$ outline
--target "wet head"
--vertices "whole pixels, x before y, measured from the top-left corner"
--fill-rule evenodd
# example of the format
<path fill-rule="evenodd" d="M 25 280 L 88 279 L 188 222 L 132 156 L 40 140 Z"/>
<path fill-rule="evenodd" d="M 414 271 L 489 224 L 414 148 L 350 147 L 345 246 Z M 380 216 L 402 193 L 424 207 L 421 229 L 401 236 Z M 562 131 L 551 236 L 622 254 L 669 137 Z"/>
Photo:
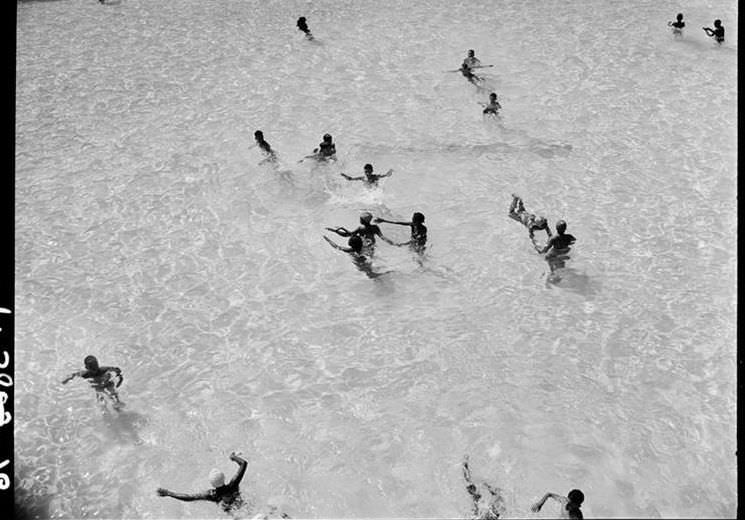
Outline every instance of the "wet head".
<path fill-rule="evenodd" d="M 563 220 L 559 220 L 556 224 L 556 229 L 559 234 L 563 234 L 566 230 L 567 226 L 566 222 Z"/>
<path fill-rule="evenodd" d="M 99 365 L 98 361 L 96 357 L 92 355 L 89 355 L 84 358 L 84 365 L 87 370 L 95 372 L 99 369 Z"/>
<path fill-rule="evenodd" d="M 348 245 L 353 251 L 357 253 L 361 253 L 363 245 L 363 239 L 358 235 L 354 235 L 348 239 Z"/>
<path fill-rule="evenodd" d="M 364 226 L 369 226 L 373 217 L 372 213 L 366 212 L 365 212 L 360 215 L 360 223 Z"/>
<path fill-rule="evenodd" d="M 424 223 L 425 219 L 424 215 L 423 214 L 419 212 L 415 212 L 412 217 L 412 222 L 416 224 L 420 224 Z"/>

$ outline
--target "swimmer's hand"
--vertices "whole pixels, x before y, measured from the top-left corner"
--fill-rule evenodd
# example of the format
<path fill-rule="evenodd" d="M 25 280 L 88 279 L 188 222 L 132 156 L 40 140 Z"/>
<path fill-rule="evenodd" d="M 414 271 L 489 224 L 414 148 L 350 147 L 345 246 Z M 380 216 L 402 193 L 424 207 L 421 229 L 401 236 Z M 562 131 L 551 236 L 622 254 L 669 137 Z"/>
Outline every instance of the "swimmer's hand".
<path fill-rule="evenodd" d="M 170 491 L 164 488 L 157 488 L 156 493 L 160 496 L 170 496 Z"/>
<path fill-rule="evenodd" d="M 531 506 L 531 511 L 535 512 L 539 512 L 541 510 L 542 504 L 538 503 L 536 503 Z"/>
<path fill-rule="evenodd" d="M 346 179 L 351 180 L 353 179 L 348 175 L 344 173 L 340 173 L 340 175 Z"/>

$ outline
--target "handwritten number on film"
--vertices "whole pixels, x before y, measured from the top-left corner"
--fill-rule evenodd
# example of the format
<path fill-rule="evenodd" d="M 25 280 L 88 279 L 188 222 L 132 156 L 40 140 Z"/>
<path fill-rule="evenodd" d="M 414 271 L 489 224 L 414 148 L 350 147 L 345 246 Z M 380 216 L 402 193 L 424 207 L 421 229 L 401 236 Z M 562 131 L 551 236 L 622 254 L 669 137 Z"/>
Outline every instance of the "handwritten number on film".
<path fill-rule="evenodd" d="M 8 398 L 7 392 L 0 391 L 0 427 L 4 426 L 13 420 L 10 412 L 4 410 L 4 406 Z M 10 479 L 6 473 L 0 473 L 0 490 L 7 490 L 10 486 Z M 7 387 L 12 387 L 13 383 L 12 379 L 8 374 L 0 373 L 0 386 Z M 3 361 L 0 365 L 0 369 L 4 369 L 8 367 L 9 363 L 9 356 L 7 351 L 3 351 Z M 9 460 L 0 461 L 0 471 L 9 464 Z M 0 313 L 6 314 L 10 312 L 6 309 L 0 309 Z"/>

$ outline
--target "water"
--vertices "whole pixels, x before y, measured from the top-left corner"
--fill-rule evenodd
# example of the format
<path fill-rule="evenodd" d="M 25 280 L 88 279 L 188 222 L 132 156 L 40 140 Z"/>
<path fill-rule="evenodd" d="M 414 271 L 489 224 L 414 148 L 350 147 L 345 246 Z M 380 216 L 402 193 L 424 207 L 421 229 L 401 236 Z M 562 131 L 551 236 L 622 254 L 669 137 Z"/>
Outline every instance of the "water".
<path fill-rule="evenodd" d="M 696 1 L 685 6 L 686 38 L 675 42 L 665 26 L 680 9 L 676 2 L 456 2 L 146 1 L 124 0 L 114 5 L 74 0 L 18 3 L 16 182 L 16 418 L 17 496 L 41 518 L 201 518 L 223 514 L 211 503 L 181 503 L 154 495 L 159 486 L 183 492 L 204 490 L 212 466 L 232 474 L 228 453 L 241 449 L 250 465 L 242 486 L 249 516 L 274 506 L 294 517 L 464 517 L 470 511 L 459 464 L 469 453 L 474 475 L 504 489 L 508 517 L 524 517 L 542 493 L 583 489 L 585 516 L 733 517 L 736 513 L 735 415 L 737 3 Z M 431 242 L 422 268 L 406 249 L 380 244 L 375 263 L 391 273 L 371 281 L 321 239 L 325 226 L 355 226 L 361 209 L 399 221 L 424 212 Z M 512 191 L 522 195 L 528 208 L 565 221 L 578 242 L 560 282 L 550 283 L 547 264 L 532 251 L 524 229 L 506 216 Z M 100 416 L 85 382 L 58 383 L 89 354 L 123 369 L 126 410 L 118 417 Z M 469 48 L 495 68 L 485 70 L 504 107 L 502 123 L 482 120 L 479 106 L 488 96 L 453 73 Z M 341 162 L 325 168 L 296 163 L 328 132 L 335 136 Z M 257 128 L 281 155 L 280 172 L 256 165 L 261 155 L 248 147 Z M 340 170 L 358 176 L 367 161 L 380 173 L 395 169 L 376 192 L 342 180 Z M 717 18 L 726 26 L 727 44 L 717 49 L 699 28 Z M 306 42 L 293 25 L 304 14 L 318 42 Z M 403 242 L 408 229 L 383 225 L 385 235 Z M 549 503 L 538 517 L 557 513 Z"/>

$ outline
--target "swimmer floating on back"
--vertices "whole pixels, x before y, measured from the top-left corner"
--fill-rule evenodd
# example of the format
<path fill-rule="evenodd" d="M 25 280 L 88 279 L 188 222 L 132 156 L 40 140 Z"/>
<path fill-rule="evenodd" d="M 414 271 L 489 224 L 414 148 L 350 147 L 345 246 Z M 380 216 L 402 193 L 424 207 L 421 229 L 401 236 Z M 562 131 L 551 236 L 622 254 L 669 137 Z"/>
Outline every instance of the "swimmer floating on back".
<path fill-rule="evenodd" d="M 225 475 L 220 471 L 216 469 L 212 469 L 209 474 L 209 481 L 212 488 L 204 492 L 193 494 L 186 494 L 176 493 L 163 488 L 157 488 L 157 495 L 170 497 L 184 501 L 190 501 L 203 500 L 215 502 L 221 506 L 225 512 L 230 512 L 240 507 L 243 502 L 239 489 L 240 483 L 245 473 L 247 466 L 247 461 L 242 458 L 234 452 L 230 454 L 230 459 L 238 464 L 239 468 L 228 484 L 225 484 Z"/>
<path fill-rule="evenodd" d="M 530 238 L 535 248 L 538 248 L 535 241 L 534 232 L 538 230 L 545 230 L 550 240 L 552 234 L 545 217 L 536 215 L 528 212 L 525 208 L 522 200 L 518 195 L 512 194 L 513 199 L 509 209 L 508 215 L 515 220 L 521 223 L 528 228 Z"/>
<path fill-rule="evenodd" d="M 413 213 L 412 222 L 400 221 L 393 221 L 375 217 L 374 222 L 379 223 L 386 223 L 398 225 L 409 226 L 411 229 L 411 237 L 409 241 L 397 244 L 395 245 L 400 246 L 409 245 L 411 249 L 420 254 L 422 254 L 426 248 L 427 236 L 427 229 L 424 224 L 425 218 L 423 214 L 419 212 Z"/>
<path fill-rule="evenodd" d="M 497 93 L 492 92 L 489 97 L 489 104 L 479 103 L 480 105 L 485 107 L 482 114 L 486 115 L 488 114 L 495 115 L 499 115 L 498 111 L 502 108 L 500 104 L 497 99 Z"/>
<path fill-rule="evenodd" d="M 84 379 L 88 379 L 91 386 L 96 392 L 96 397 L 99 404 L 106 407 L 106 397 L 113 402 L 113 408 L 118 411 L 124 404 L 119 399 L 116 389 L 122 384 L 123 380 L 120 368 L 111 366 L 99 366 L 97 357 L 90 355 L 85 357 L 84 362 L 85 369 L 74 372 L 60 383 L 65 384 L 76 377 L 80 377 Z"/>
<path fill-rule="evenodd" d="M 307 25 L 306 18 L 304 17 L 300 17 L 297 21 L 297 28 L 304 33 L 306 38 L 309 40 L 313 40 L 314 38 L 309 29 Z"/>
<path fill-rule="evenodd" d="M 685 22 L 683 22 L 683 13 L 678 13 L 676 17 L 676 22 L 669 21 L 668 26 L 672 27 L 672 31 L 673 35 L 678 36 L 682 36 L 682 30 L 685 26 Z"/>
<path fill-rule="evenodd" d="M 721 24 L 721 20 L 718 19 L 714 21 L 714 29 L 707 27 L 702 28 L 706 33 L 709 36 L 713 38 L 720 45 L 724 42 L 725 30 Z"/>
<path fill-rule="evenodd" d="M 358 180 L 362 180 L 369 186 L 377 186 L 378 180 L 382 178 L 391 176 L 393 172 L 393 169 L 389 169 L 385 174 L 379 175 L 373 173 L 373 166 L 369 163 L 364 165 L 364 176 L 352 177 L 344 173 L 340 173 L 341 176 L 348 180 L 354 181 Z"/>
<path fill-rule="evenodd" d="M 564 506 L 562 509 L 561 518 L 575 519 L 582 520 L 583 516 L 582 512 L 580 508 L 584 500 L 584 494 L 578 489 L 574 489 L 569 492 L 567 497 L 562 496 L 554 493 L 547 493 L 537 502 L 530 509 L 534 512 L 539 512 L 548 498 L 551 498 L 557 501 Z"/>

